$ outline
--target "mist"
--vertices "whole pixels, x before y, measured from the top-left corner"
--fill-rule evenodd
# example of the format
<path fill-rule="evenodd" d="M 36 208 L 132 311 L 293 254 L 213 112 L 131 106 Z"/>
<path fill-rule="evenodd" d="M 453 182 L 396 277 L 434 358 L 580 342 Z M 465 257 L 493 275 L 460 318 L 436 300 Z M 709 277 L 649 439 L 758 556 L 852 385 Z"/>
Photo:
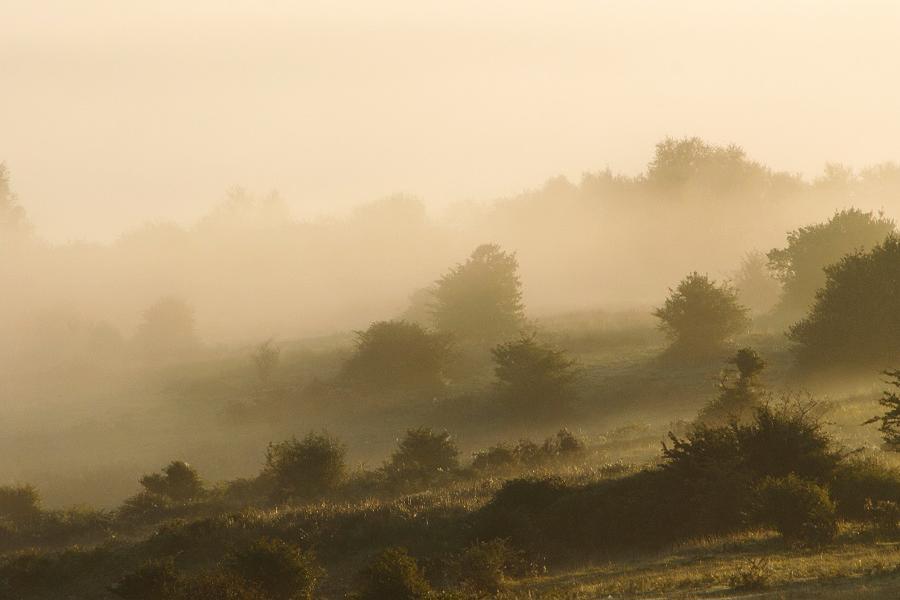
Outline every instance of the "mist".
<path fill-rule="evenodd" d="M 388 598 L 378 574 L 391 573 L 411 598 L 706 596 L 770 589 L 787 597 L 896 597 L 900 530 L 900 153 L 896 64 L 900 7 L 888 2 L 500 2 L 269 3 L 160 2 L 150 6 L 89 0 L 78 4 L 6 3 L 0 37 L 0 514 L 0 598 L 192 598 Z"/>

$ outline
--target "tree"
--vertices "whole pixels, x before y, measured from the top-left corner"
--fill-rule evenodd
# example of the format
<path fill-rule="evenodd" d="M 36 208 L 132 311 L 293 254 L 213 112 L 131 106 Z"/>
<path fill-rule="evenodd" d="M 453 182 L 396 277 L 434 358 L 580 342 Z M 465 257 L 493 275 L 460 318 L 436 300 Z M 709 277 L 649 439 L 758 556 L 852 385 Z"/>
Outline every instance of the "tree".
<path fill-rule="evenodd" d="M 761 252 L 755 251 L 747 254 L 743 259 L 738 270 L 734 276 L 734 286 L 739 302 L 750 309 L 752 313 L 761 314 L 768 312 L 777 304 L 781 291 L 781 284 L 772 277 L 768 269 L 766 255 Z"/>
<path fill-rule="evenodd" d="M 900 397 L 895 390 L 885 390 L 879 404 L 887 409 L 884 414 L 867 420 L 864 424 L 880 423 L 879 429 L 888 448 L 894 451 L 900 450 Z M 890 378 L 888 383 L 895 388 L 900 388 L 900 370 L 887 370 L 883 373 Z"/>
<path fill-rule="evenodd" d="M 182 356 L 196 350 L 199 344 L 195 328 L 194 310 L 183 300 L 175 297 L 163 297 L 143 312 L 143 320 L 138 329 L 136 340 L 145 357 L 152 360 L 157 360 Z"/>
<path fill-rule="evenodd" d="M 343 366 L 343 376 L 346 381 L 360 388 L 377 391 L 392 391 L 402 388 L 433 389 L 442 385 L 444 364 L 449 352 L 449 341 L 447 336 L 428 332 L 420 325 L 403 321 L 380 321 L 372 324 L 367 330 L 357 332 L 356 350 Z"/>
<path fill-rule="evenodd" d="M 253 361 L 260 379 L 265 384 L 280 362 L 281 348 L 274 344 L 273 339 L 269 339 L 258 345 L 252 355 Z"/>
<path fill-rule="evenodd" d="M 896 229 L 894 222 L 880 214 L 853 209 L 848 209 L 836 213 L 829 221 L 797 229 L 787 234 L 787 247 L 768 251 L 769 267 L 784 287 L 778 310 L 788 318 L 793 319 L 806 312 L 815 300 L 816 292 L 826 283 L 825 268 L 839 261 L 843 256 L 862 250 L 866 250 L 881 242 Z"/>
<path fill-rule="evenodd" d="M 790 328 L 788 337 L 797 344 L 794 350 L 798 361 L 803 367 L 888 368 L 900 359 L 900 291 L 900 238 L 892 235 L 868 252 L 859 252 L 846 256 L 837 263 L 825 269 L 825 286 L 817 293 L 815 303 L 808 315 Z"/>
<path fill-rule="evenodd" d="M 20 486 L 0 486 L 0 520 L 6 519 L 15 523 L 32 520 L 41 514 L 41 499 L 36 489 L 30 485 L 22 485 Z"/>
<path fill-rule="evenodd" d="M 173 461 L 163 469 L 161 473 L 150 474 L 143 476 L 140 480 L 141 485 L 150 493 L 157 494 L 178 501 L 184 501 L 193 499 L 203 494 L 203 483 L 196 469 L 182 461 Z"/>
<path fill-rule="evenodd" d="M 492 351 L 495 363 L 496 387 L 501 400 L 508 403 L 513 411 L 528 417 L 556 417 L 566 413 L 575 396 L 574 383 L 577 376 L 576 363 L 567 357 L 565 352 L 537 342 L 536 337 L 532 335 L 498 345 Z"/>
<path fill-rule="evenodd" d="M 514 253 L 505 252 L 497 244 L 484 244 L 475 249 L 467 261 L 454 267 L 438 281 L 434 292 L 433 317 L 438 331 L 452 334 L 462 340 L 477 343 L 493 343 L 516 333 L 522 326 L 524 319 L 524 307 L 522 301 L 521 283 L 518 274 L 518 262 Z"/>
<path fill-rule="evenodd" d="M 345 464 L 346 449 L 340 442 L 325 433 L 318 434 L 309 433 L 301 442 L 295 438 L 275 444 L 270 444 L 267 450 L 265 474 L 272 478 L 274 485 L 273 500 L 281 502 L 293 499 L 308 500 L 319 498 L 335 488 L 344 478 L 346 469 Z"/>
<path fill-rule="evenodd" d="M 408 430 L 390 460 L 385 466 L 385 471 L 389 479 L 401 484 L 416 487 L 426 486 L 458 468 L 458 458 L 459 452 L 449 433 L 445 431 L 438 433 L 429 428 L 422 427 Z"/>
<path fill-rule="evenodd" d="M 670 294 L 663 306 L 652 313 L 661 321 L 659 327 L 672 341 L 672 349 L 692 354 L 705 353 L 717 350 L 733 336 L 745 330 L 749 326 L 748 309 L 739 304 L 734 289 L 726 283 L 718 284 L 707 277 L 694 271 L 680 282 L 675 290 L 670 290 Z"/>

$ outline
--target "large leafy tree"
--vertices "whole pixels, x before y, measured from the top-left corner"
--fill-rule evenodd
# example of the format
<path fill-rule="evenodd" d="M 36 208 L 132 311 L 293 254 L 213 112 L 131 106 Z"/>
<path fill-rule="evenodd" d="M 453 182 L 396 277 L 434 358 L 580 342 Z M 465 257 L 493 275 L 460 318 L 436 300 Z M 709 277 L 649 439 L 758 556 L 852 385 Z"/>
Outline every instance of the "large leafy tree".
<path fill-rule="evenodd" d="M 694 272 L 683 279 L 674 290 L 670 290 L 670 294 L 663 306 L 654 311 L 654 315 L 660 319 L 660 328 L 672 341 L 672 349 L 694 354 L 717 350 L 732 337 L 749 327 L 748 309 L 739 304 L 736 293 L 733 288 L 726 283 L 717 284 L 706 275 Z"/>
<path fill-rule="evenodd" d="M 859 251 L 846 256 L 837 263 L 825 268 L 825 286 L 817 293 L 815 303 L 808 316 L 790 328 L 789 338 L 797 343 L 796 355 L 802 365 L 814 367 L 867 367 L 889 368 L 900 359 L 900 238 L 891 235 L 868 252 Z"/>
<path fill-rule="evenodd" d="M 438 331 L 449 333 L 462 340 L 479 343 L 493 343 L 516 334 L 522 326 L 524 319 L 524 307 L 522 300 L 521 284 L 518 274 L 518 262 L 514 253 L 504 252 L 498 244 L 485 244 L 476 248 L 467 261 L 454 267 L 438 281 L 434 291 L 433 316 Z"/>
<path fill-rule="evenodd" d="M 845 255 L 860 250 L 868 250 L 895 230 L 895 223 L 881 215 L 854 209 L 837 212 L 829 221 L 800 228 L 787 234 L 787 247 L 772 249 L 767 255 L 770 268 L 783 285 L 783 292 L 779 307 L 785 316 L 792 319 L 804 314 L 815 301 L 817 291 L 825 284 L 825 268 L 841 259 Z"/>

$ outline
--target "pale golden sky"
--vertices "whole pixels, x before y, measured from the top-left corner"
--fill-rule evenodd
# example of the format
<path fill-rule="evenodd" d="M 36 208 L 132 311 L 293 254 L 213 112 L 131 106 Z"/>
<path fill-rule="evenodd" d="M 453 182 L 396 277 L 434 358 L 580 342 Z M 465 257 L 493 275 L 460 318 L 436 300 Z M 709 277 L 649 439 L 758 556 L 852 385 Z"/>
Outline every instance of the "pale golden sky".
<path fill-rule="evenodd" d="M 454 201 L 510 195 L 560 173 L 577 178 L 582 171 L 605 168 L 634 174 L 644 168 L 655 142 L 667 135 L 698 135 L 714 142 L 735 142 L 771 166 L 814 175 L 828 159 L 860 165 L 900 158 L 900 3 L 863 1 L 536 1 L 234 2 L 8 1 L 0 1 L 0 159 L 9 165 L 15 187 L 42 235 L 55 241 L 74 239 L 108 240 L 146 220 L 172 219 L 189 224 L 236 183 L 261 191 L 278 189 L 300 217 L 333 212 L 398 191 L 420 195 L 437 209 Z"/>

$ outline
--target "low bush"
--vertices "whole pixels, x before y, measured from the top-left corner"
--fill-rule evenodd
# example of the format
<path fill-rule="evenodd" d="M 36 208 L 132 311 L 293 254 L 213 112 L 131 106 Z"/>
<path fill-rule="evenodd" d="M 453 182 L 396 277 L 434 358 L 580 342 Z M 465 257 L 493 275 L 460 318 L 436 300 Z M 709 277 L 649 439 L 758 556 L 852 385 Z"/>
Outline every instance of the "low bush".
<path fill-rule="evenodd" d="M 727 581 L 728 587 L 735 590 L 742 591 L 756 591 L 765 589 L 771 586 L 772 572 L 772 568 L 767 558 L 761 558 L 759 559 L 751 559 L 743 563 L 734 571 L 728 575 Z"/>
<path fill-rule="evenodd" d="M 861 520 L 868 518 L 866 507 L 867 501 L 895 501 L 900 499 L 900 471 L 889 468 L 882 463 L 872 458 L 847 461 L 837 468 L 830 486 L 831 496 L 836 504 L 839 515 L 843 518 Z"/>
<path fill-rule="evenodd" d="M 269 445 L 266 455 L 266 464 L 264 475 L 271 477 L 273 484 L 272 500 L 279 502 L 291 500 L 309 500 L 320 498 L 335 489 L 344 478 L 346 449 L 339 441 L 325 433 L 318 434 L 310 433 L 301 442 L 295 438 L 279 443 Z"/>
<path fill-rule="evenodd" d="M 780 478 L 767 478 L 760 483 L 756 491 L 757 499 L 755 517 L 758 522 L 772 526 L 781 534 L 786 541 L 815 545 L 831 541 L 837 533 L 836 510 L 826 490 L 821 486 L 791 474 Z"/>
<path fill-rule="evenodd" d="M 499 539 L 475 542 L 463 551 L 456 561 L 456 567 L 462 587 L 477 594 L 496 594 L 505 588 L 507 575 L 515 567 L 517 562 L 521 562 L 519 554 L 513 550 L 505 540 Z"/>
<path fill-rule="evenodd" d="M 429 428 L 409 429 L 383 470 L 390 482 L 401 487 L 418 489 L 430 486 L 440 479 L 444 479 L 459 468 L 458 456 L 459 452 L 452 438 L 446 431 L 438 433 Z"/>
<path fill-rule="evenodd" d="M 175 568 L 173 559 L 150 561 L 140 566 L 137 570 L 126 575 L 109 589 L 116 596 L 125 600 L 155 600 L 172 598 L 178 590 L 179 574 Z"/>
<path fill-rule="evenodd" d="M 865 508 L 870 522 L 872 526 L 873 533 L 876 538 L 883 536 L 888 537 L 895 537 L 900 529 L 900 504 L 895 501 L 883 500 L 875 501 L 867 500 Z"/>
<path fill-rule="evenodd" d="M 355 600 L 424 600 L 432 593 L 432 589 L 423 572 L 415 560 L 402 548 L 388 548 L 378 555 L 374 560 L 361 574 L 359 578 L 358 590 L 354 596 Z"/>
<path fill-rule="evenodd" d="M 272 600 L 311 600 L 318 584 L 324 573 L 312 553 L 302 551 L 280 540 L 261 538 L 245 549 L 235 551 L 228 560 L 229 570 L 249 582 L 262 591 Z"/>
<path fill-rule="evenodd" d="M 212 571 L 182 578 L 179 582 L 177 590 L 171 600 L 271 600 L 267 595 L 242 579 L 230 573 L 218 571 Z"/>

